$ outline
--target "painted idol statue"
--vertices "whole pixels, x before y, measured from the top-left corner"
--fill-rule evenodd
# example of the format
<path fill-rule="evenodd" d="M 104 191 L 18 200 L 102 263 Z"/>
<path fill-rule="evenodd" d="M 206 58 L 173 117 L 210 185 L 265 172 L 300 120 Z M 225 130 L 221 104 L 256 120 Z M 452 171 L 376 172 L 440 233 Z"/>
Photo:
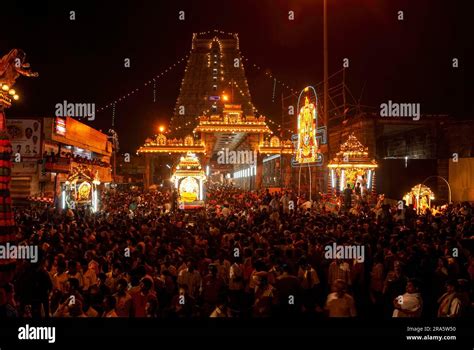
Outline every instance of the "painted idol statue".
<path fill-rule="evenodd" d="M 298 137 L 297 156 L 296 158 L 299 163 L 308 163 L 315 162 L 316 158 L 317 145 L 316 136 L 316 106 L 312 103 L 310 103 L 308 97 L 305 97 L 305 105 L 300 110 L 298 117 Z"/>

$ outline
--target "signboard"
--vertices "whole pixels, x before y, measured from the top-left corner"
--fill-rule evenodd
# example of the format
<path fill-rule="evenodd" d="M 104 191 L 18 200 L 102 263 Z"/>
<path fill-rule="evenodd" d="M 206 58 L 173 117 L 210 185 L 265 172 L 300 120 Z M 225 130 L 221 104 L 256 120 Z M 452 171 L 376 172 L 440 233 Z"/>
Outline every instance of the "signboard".
<path fill-rule="evenodd" d="M 66 135 L 66 119 L 60 117 L 56 117 L 55 119 L 55 123 L 54 130 L 56 134 L 64 136 Z"/>
<path fill-rule="evenodd" d="M 21 175 L 30 174 L 28 175 L 35 174 L 37 170 L 37 164 L 38 164 L 36 160 L 32 161 L 23 161 L 18 163 L 14 162 L 12 162 L 12 174 L 16 176 Z"/>
<path fill-rule="evenodd" d="M 65 157 L 57 159 L 56 158 L 55 162 L 46 162 L 45 167 L 45 171 L 47 172 L 62 173 L 69 173 L 70 171 L 70 159 L 68 158 L 63 158 Z"/>
<path fill-rule="evenodd" d="M 212 101 L 218 101 L 220 100 L 220 96 L 209 96 L 209 100 Z"/>
<path fill-rule="evenodd" d="M 13 155 L 19 153 L 22 158 L 39 158 L 41 155 L 41 121 L 37 119 L 7 119 L 7 128 L 12 146 Z"/>
<path fill-rule="evenodd" d="M 62 135 L 57 131 L 62 132 L 63 128 L 62 122 L 57 119 L 53 119 L 54 121 L 53 132 L 51 137 L 52 141 L 74 146 L 80 148 L 105 155 L 111 155 L 107 150 L 107 141 L 108 143 L 107 135 L 81 122 L 69 117 L 62 118 L 65 123 L 65 134 Z"/>

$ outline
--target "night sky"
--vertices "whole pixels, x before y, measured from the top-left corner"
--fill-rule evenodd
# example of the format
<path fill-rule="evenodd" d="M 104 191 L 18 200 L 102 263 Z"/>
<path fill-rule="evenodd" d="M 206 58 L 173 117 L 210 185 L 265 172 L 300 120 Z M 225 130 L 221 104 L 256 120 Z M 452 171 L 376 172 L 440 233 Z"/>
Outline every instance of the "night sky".
<path fill-rule="evenodd" d="M 279 121 L 281 114 L 280 93 L 288 95 L 289 91 L 278 86 L 275 91 L 276 99 L 272 103 L 273 81 L 263 73 L 270 72 L 290 86 L 301 90 L 305 85 L 318 83 L 323 79 L 322 24 L 323 0 L 281 0 L 189 1 L 175 0 L 171 1 L 129 1 L 101 2 L 70 1 L 58 2 L 36 1 L 34 5 L 15 1 L 2 1 L 0 51 L 1 56 L 13 48 L 23 48 L 34 70 L 39 72 L 40 78 L 20 78 L 15 86 L 22 99 L 6 112 L 8 117 L 46 117 L 54 115 L 55 104 L 63 101 L 95 103 L 98 109 L 136 88 L 141 90 L 116 106 L 115 119 L 122 152 L 133 152 L 149 136 L 156 133 L 157 126 L 169 120 L 177 98 L 185 66 L 181 64 L 157 82 L 155 103 L 152 86 L 144 88 L 143 84 L 190 52 L 192 33 L 216 29 L 239 34 L 241 51 L 250 61 L 245 67 L 253 101 L 258 110 L 271 119 Z M 329 75 L 341 69 L 343 57 L 351 59 L 346 79 L 352 94 L 364 105 L 376 107 L 387 101 L 421 103 L 421 114 L 447 114 L 457 119 L 474 119 L 472 97 L 474 91 L 467 72 L 472 64 L 474 22 L 467 9 L 461 7 L 462 1 L 442 0 L 329 0 Z M 112 108 L 96 115 L 93 127 L 106 130 L 111 126 Z M 453 57 L 459 58 L 459 69 L 452 68 Z M 178 21 L 179 10 L 185 10 L 185 21 Z M 124 68 L 124 58 L 131 58 L 131 68 Z M 288 21 L 289 10 L 295 11 L 295 21 Z M 404 21 L 397 21 L 397 13 L 404 10 Z M 76 21 L 69 20 L 70 10 L 76 11 Z M 252 63 L 259 65 L 263 70 L 253 69 Z"/>

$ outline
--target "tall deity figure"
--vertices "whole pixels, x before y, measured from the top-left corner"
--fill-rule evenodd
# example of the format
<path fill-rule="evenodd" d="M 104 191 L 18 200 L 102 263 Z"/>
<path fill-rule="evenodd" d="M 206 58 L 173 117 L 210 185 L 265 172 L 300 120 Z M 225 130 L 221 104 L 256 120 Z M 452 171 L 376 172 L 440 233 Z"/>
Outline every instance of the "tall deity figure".
<path fill-rule="evenodd" d="M 300 109 L 298 117 L 298 138 L 296 159 L 298 163 L 311 163 L 316 161 L 317 154 L 316 127 L 316 106 L 312 103 L 310 103 L 308 97 L 305 97 L 305 105 Z"/>
<path fill-rule="evenodd" d="M 0 59 L 0 245 L 5 246 L 9 243 L 14 244 L 15 242 L 16 228 L 12 211 L 10 191 L 11 171 L 12 165 L 11 161 L 12 149 L 8 136 L 6 122 L 5 109 L 11 106 L 14 93 L 11 89 L 15 83 L 17 78 L 21 75 L 32 77 L 38 76 L 38 73 L 32 72 L 29 64 L 25 61 L 26 55 L 21 49 L 14 49 Z M 11 281 L 16 265 L 16 260 L 0 259 L 0 286 Z"/>

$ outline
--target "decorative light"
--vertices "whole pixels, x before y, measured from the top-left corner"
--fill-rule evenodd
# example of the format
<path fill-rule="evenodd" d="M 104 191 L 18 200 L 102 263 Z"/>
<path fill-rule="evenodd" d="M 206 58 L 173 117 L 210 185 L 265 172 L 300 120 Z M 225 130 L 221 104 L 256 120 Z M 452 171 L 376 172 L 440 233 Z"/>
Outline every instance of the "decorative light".
<path fill-rule="evenodd" d="M 9 90 L 9 86 L 5 84 L 5 85 L 2 86 L 2 90 L 7 91 Z"/>
<path fill-rule="evenodd" d="M 179 59 L 173 64 L 159 74 L 155 75 L 155 78 L 144 83 L 143 86 L 147 86 L 156 80 L 172 70 L 173 68 L 177 66 L 177 63 L 185 62 L 183 61 L 191 56 L 189 54 Z M 128 97 L 132 94 L 139 91 L 140 89 L 138 88 L 134 88 L 136 89 L 133 89 L 127 94 L 106 105 L 103 107 L 97 109 L 97 112 L 100 112 L 110 107 L 119 101 L 125 100 L 127 96 Z M 7 89 L 3 88 L 5 91 L 8 90 L 8 86 Z"/>
<path fill-rule="evenodd" d="M 13 97 L 14 100 L 19 100 L 19 95 L 15 94 Z"/>

